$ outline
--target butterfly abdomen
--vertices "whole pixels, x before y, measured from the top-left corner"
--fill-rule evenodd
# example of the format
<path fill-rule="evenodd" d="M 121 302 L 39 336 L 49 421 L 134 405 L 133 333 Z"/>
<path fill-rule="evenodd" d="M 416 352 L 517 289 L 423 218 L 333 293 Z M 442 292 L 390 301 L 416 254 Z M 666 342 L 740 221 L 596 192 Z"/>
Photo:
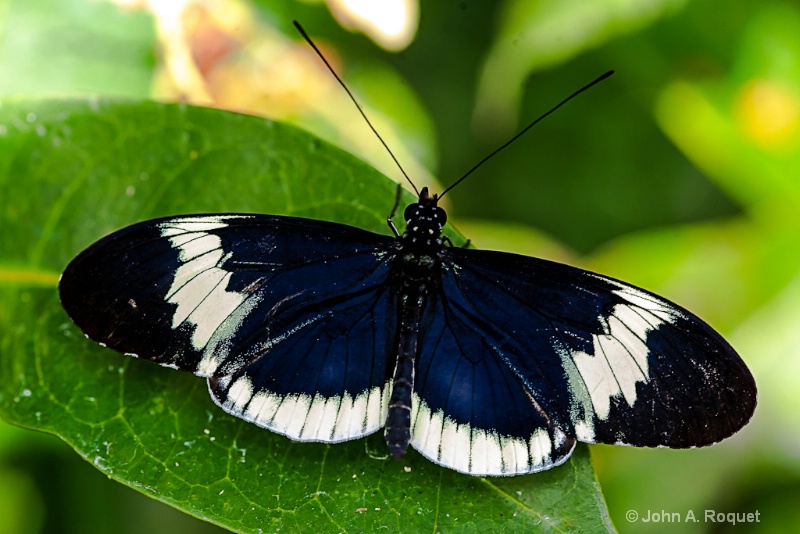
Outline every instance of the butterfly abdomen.
<path fill-rule="evenodd" d="M 414 386 L 415 367 L 418 353 L 419 331 L 419 323 L 427 294 L 432 271 L 428 269 L 428 277 L 416 278 L 406 278 L 402 284 L 402 295 L 399 301 L 399 332 L 396 353 L 396 362 L 393 376 L 392 387 L 385 427 L 385 437 L 390 453 L 397 459 L 401 458 L 407 450 L 411 437 L 412 394 Z M 403 271 L 410 258 L 401 258 L 398 270 Z"/>
<path fill-rule="evenodd" d="M 397 459 L 401 458 L 405 453 L 411 438 L 410 432 L 411 424 L 411 402 L 414 378 L 414 368 L 418 343 L 418 336 L 412 327 L 408 326 L 400 330 L 399 344 L 392 384 L 392 389 L 385 426 L 385 438 L 391 455 Z"/>

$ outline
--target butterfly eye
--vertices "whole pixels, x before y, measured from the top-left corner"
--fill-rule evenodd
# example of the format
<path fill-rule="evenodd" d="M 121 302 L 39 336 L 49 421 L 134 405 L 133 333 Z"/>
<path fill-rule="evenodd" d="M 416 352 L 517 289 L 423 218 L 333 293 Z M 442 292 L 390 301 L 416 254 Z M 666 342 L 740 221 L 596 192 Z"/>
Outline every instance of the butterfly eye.
<path fill-rule="evenodd" d="M 416 203 L 415 204 L 411 204 L 407 206 L 404 212 L 404 220 L 407 222 L 419 216 L 422 206 Z"/>
<path fill-rule="evenodd" d="M 446 224 L 447 218 L 446 212 L 441 208 L 437 206 L 434 211 L 433 219 L 439 223 L 442 227 Z"/>

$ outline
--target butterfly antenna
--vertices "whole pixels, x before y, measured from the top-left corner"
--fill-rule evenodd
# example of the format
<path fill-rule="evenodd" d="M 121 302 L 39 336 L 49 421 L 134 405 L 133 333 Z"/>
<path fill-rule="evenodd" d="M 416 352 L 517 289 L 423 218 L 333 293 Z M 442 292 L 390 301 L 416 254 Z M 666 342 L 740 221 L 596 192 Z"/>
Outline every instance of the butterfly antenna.
<path fill-rule="evenodd" d="M 299 23 L 296 20 L 292 22 L 298 31 L 306 41 L 313 49 L 320 58 L 331 73 L 346 92 L 370 128 L 379 140 L 391 157 L 403 175 L 409 183 L 418 196 L 419 192 L 387 144 L 375 128 L 350 90 L 345 83 L 335 71 Z"/>
<path fill-rule="evenodd" d="M 612 75 L 615 72 L 612 70 L 605 73 L 573 93 L 549 110 L 543 114 L 506 142 L 482 159 L 455 182 L 446 188 L 439 196 L 439 199 L 464 180 L 486 162 L 507 147 L 524 134 L 531 128 L 545 118 L 554 112 L 569 101 L 590 88 Z"/>

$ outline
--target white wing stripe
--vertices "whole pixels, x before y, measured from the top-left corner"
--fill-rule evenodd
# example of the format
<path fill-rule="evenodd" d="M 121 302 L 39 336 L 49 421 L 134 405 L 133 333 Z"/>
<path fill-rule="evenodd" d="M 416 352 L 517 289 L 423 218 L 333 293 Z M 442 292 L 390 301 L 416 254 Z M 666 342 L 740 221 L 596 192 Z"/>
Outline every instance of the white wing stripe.
<path fill-rule="evenodd" d="M 279 395 L 266 391 L 256 391 L 250 378 L 243 376 L 230 385 L 224 398 L 219 400 L 212 389 L 212 397 L 226 412 L 298 441 L 319 441 L 331 443 L 359 438 L 374 432 L 383 426 L 388 408 L 388 395 L 385 391 L 392 386 L 390 382 L 359 394 L 354 400 L 350 395 L 327 397 L 318 394 L 313 397 L 303 394 Z M 225 379 L 221 385 L 225 389 Z"/>
<path fill-rule="evenodd" d="M 163 236 L 169 238 L 171 244 L 179 253 L 179 259 L 183 262 L 176 271 L 167 295 L 167 301 L 177 306 L 172 319 L 172 328 L 176 329 L 186 321 L 193 326 L 191 342 L 194 349 L 205 352 L 196 372 L 208 376 L 214 373 L 225 354 L 214 351 L 203 351 L 220 327 L 243 303 L 245 296 L 239 293 L 226 290 L 233 274 L 218 267 L 223 258 L 222 243 L 217 235 L 203 233 L 210 230 L 223 228 L 227 226 L 220 218 L 209 218 L 187 220 L 179 219 L 165 223 L 159 228 Z M 235 334 L 235 329 L 225 329 L 227 337 Z M 216 339 L 215 347 L 221 345 L 222 339 Z"/>
<path fill-rule="evenodd" d="M 590 395 L 594 412 L 599 419 L 604 420 L 610 415 L 611 399 L 621 394 L 630 407 L 636 403 L 636 383 L 641 382 L 646 383 L 649 379 L 649 369 L 648 364 L 649 350 L 645 342 L 649 333 L 664 322 L 648 309 L 621 304 L 614 307 L 608 321 L 609 333 L 593 337 L 593 353 L 575 352 L 572 358 Z M 636 298 L 641 301 L 652 304 L 651 300 Z M 653 322 L 646 321 L 643 315 L 649 316 Z"/>
<path fill-rule="evenodd" d="M 489 429 L 476 429 L 467 424 L 459 424 L 443 415 L 441 409 L 432 414 L 427 404 L 415 392 L 412 397 L 412 433 L 411 446 L 431 461 L 457 471 L 473 475 L 515 475 L 541 471 L 562 463 L 568 458 L 570 454 L 564 454 L 555 458 L 553 453 L 556 448 L 562 446 L 566 438 L 563 433 L 557 434 L 561 438 L 553 442 L 545 428 L 536 429 L 528 440 L 506 436 L 501 436 Z"/>

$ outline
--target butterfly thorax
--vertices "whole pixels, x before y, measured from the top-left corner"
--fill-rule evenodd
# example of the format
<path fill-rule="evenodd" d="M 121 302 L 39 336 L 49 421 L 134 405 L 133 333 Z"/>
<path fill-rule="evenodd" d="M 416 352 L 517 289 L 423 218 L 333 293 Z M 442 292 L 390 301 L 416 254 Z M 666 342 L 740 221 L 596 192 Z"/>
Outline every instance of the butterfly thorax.
<path fill-rule="evenodd" d="M 400 262 L 400 268 L 407 283 L 415 284 L 419 281 L 430 279 L 432 272 L 439 263 L 438 256 L 443 247 L 442 230 L 446 222 L 447 217 L 445 211 L 437 205 L 438 199 L 436 195 L 430 196 L 427 188 L 423 188 L 417 202 L 406 207 L 404 214 L 406 225 L 405 231 L 399 240 L 401 251 L 399 255 Z"/>
<path fill-rule="evenodd" d="M 437 205 L 438 201 L 438 196 L 429 197 L 428 188 L 423 188 L 416 203 L 408 205 L 403 215 L 406 222 L 406 230 L 400 239 L 405 251 L 421 255 L 429 255 L 434 256 L 443 246 L 442 231 L 447 219 L 445 211 Z"/>

